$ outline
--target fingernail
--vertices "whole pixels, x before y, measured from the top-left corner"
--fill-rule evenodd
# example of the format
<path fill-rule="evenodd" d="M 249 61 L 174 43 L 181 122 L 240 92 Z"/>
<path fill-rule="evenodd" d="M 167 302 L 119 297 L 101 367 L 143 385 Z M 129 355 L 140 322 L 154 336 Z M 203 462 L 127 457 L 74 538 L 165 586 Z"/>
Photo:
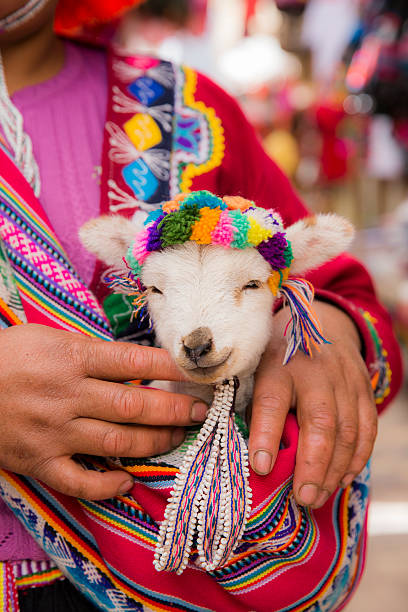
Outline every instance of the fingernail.
<path fill-rule="evenodd" d="M 253 467 L 254 471 L 261 475 L 265 475 L 269 473 L 271 469 L 272 461 L 272 457 L 271 453 L 265 450 L 259 450 L 255 452 L 253 460 Z"/>
<path fill-rule="evenodd" d="M 324 505 L 331 495 L 330 491 L 323 489 L 318 496 L 316 501 L 313 505 L 313 507 L 317 509 Z"/>
<path fill-rule="evenodd" d="M 183 442 L 185 437 L 185 433 L 183 429 L 181 428 L 176 428 L 178 429 L 174 429 L 171 437 L 171 441 L 173 445 L 174 448 L 178 446 Z"/>
<path fill-rule="evenodd" d="M 343 477 L 343 478 L 340 484 L 340 486 L 344 488 L 350 485 L 351 483 L 355 478 L 355 474 L 349 473 Z"/>
<path fill-rule="evenodd" d="M 133 487 L 134 481 L 131 479 L 126 479 L 121 485 L 118 490 L 119 494 L 123 494 L 127 492 Z"/>
<path fill-rule="evenodd" d="M 201 422 L 205 421 L 206 418 L 208 413 L 208 407 L 205 403 L 201 402 L 194 402 L 192 406 L 191 413 L 191 420 L 197 422 Z"/>
<path fill-rule="evenodd" d="M 300 488 L 299 493 L 300 504 L 302 505 L 309 506 L 314 504 L 319 492 L 319 488 L 313 484 L 305 484 Z"/>

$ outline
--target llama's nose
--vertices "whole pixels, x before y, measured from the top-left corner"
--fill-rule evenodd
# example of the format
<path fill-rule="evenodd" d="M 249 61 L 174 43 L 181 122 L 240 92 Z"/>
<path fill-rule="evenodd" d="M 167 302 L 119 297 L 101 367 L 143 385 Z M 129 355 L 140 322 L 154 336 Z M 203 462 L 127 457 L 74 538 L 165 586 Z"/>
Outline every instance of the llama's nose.
<path fill-rule="evenodd" d="M 188 358 L 197 364 L 199 360 L 211 351 L 213 343 L 211 331 L 207 328 L 201 326 L 189 334 L 182 339 L 183 344 L 183 348 Z"/>

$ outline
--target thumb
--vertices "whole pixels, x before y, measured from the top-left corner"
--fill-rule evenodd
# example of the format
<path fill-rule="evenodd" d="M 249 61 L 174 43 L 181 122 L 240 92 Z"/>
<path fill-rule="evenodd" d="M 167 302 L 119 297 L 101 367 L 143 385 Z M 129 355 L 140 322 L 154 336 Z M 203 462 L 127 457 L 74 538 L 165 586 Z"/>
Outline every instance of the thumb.
<path fill-rule="evenodd" d="M 47 485 L 64 494 L 75 497 L 92 500 L 108 499 L 117 495 L 125 493 L 131 489 L 133 485 L 133 480 L 131 476 L 124 471 L 120 470 L 101 472 L 86 469 L 70 457 L 58 457 L 53 460 L 37 477 Z"/>

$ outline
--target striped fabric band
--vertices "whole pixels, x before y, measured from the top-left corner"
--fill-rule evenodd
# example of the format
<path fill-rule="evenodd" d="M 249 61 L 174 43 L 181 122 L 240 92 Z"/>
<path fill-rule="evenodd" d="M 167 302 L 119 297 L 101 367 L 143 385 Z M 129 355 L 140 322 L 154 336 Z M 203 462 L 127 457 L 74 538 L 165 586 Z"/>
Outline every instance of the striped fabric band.
<path fill-rule="evenodd" d="M 48 324 L 52 321 L 53 325 L 69 331 L 79 332 L 108 340 L 112 338 L 109 325 L 102 309 L 92 294 L 82 282 L 72 267 L 62 247 L 50 228 L 46 219 L 42 216 L 19 195 L 4 178 L 0 178 L 0 236 L 3 242 L 4 250 L 11 266 L 24 310 L 36 310 L 38 323 Z M 0 314 L 3 324 L 10 313 L 6 314 L 4 306 L 0 305 Z"/>

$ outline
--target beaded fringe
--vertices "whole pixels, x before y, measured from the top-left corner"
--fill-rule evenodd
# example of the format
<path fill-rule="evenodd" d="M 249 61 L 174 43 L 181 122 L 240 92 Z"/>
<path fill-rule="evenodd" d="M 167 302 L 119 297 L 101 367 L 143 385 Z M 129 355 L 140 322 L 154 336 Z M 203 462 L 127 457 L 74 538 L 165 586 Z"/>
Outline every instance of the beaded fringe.
<path fill-rule="evenodd" d="M 171 492 L 160 529 L 156 548 L 154 565 L 158 571 L 166 570 L 181 574 L 186 567 L 192 550 L 193 542 L 197 544 L 198 556 L 198 563 L 203 569 L 210 571 L 225 564 L 237 546 L 242 536 L 250 511 L 252 495 L 249 485 L 248 454 L 245 442 L 235 424 L 233 413 L 235 394 L 238 384 L 237 378 L 216 385 L 213 403 L 195 442 L 187 451 Z"/>

